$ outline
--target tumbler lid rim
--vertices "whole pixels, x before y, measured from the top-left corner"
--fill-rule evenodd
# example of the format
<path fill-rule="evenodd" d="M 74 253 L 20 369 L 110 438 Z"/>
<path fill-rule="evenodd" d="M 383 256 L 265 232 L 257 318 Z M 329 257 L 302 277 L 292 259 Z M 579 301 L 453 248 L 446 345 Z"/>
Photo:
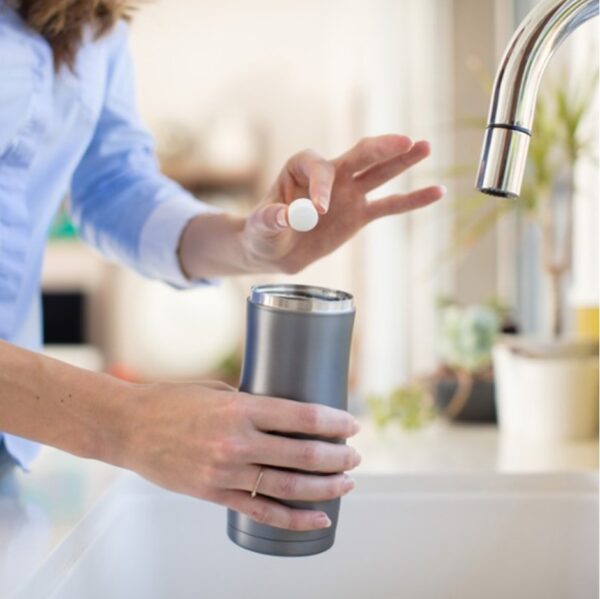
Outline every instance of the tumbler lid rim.
<path fill-rule="evenodd" d="M 352 312 L 354 309 L 353 296 L 346 292 L 317 286 L 288 284 L 264 284 L 251 287 L 250 302 L 254 304 L 272 308 L 297 312 L 318 313 L 337 313 Z"/>

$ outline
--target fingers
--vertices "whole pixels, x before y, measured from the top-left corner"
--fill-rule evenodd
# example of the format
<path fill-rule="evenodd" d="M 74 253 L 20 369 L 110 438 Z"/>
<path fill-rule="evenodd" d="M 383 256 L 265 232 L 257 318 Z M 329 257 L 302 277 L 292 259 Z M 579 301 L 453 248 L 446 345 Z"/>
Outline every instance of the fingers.
<path fill-rule="evenodd" d="M 260 495 L 286 500 L 303 501 L 325 501 L 335 499 L 347 494 L 354 488 L 355 484 L 352 478 L 345 474 L 321 475 L 313 475 L 269 468 L 264 468 L 258 491 Z M 241 478 L 241 485 L 239 489 L 249 492 L 253 490 L 260 471 L 258 465 L 246 468 Z"/>
<path fill-rule="evenodd" d="M 216 380 L 210 380 L 206 381 L 202 381 L 201 386 L 220 391 L 237 392 L 237 389 L 230 385 L 224 382 Z"/>
<path fill-rule="evenodd" d="M 345 439 L 352 436 L 358 432 L 359 426 L 355 418 L 343 410 L 339 410 L 326 406 L 276 398 L 266 397 L 258 397 L 247 395 L 250 420 L 260 430 L 269 432 L 292 433 L 298 433 L 335 439 Z"/>
<path fill-rule="evenodd" d="M 299 470 L 307 472 L 332 473 L 338 473 L 354 469 L 361 461 L 359 454 L 354 448 L 344 445 L 323 441 L 303 440 L 290 438 L 269 434 L 260 434 L 252 450 L 252 462 L 287 469 Z"/>
<path fill-rule="evenodd" d="M 258 495 L 254 499 L 245 491 L 228 491 L 223 494 L 221 501 L 224 505 L 249 517 L 257 522 L 280 528 L 298 531 L 306 531 L 331 527 L 331 522 L 324 512 L 308 510 L 293 509 Z"/>
<path fill-rule="evenodd" d="M 351 149 L 336 160 L 336 167 L 340 176 L 352 176 L 356 173 L 367 169 L 376 163 L 386 161 L 409 151 L 413 144 L 409 137 L 399 135 L 385 135 L 381 136 L 363 138 Z"/>
<path fill-rule="evenodd" d="M 310 150 L 306 150 L 292 157 L 286 167 L 298 185 L 302 186 L 308 184 L 310 198 L 319 212 L 323 214 L 327 211 L 329 207 L 332 189 L 335 177 L 335 168 L 331 163 L 314 152 Z"/>
<path fill-rule="evenodd" d="M 431 151 L 430 144 L 426 141 L 419 141 L 406 153 L 395 156 L 388 160 L 373 165 L 366 170 L 360 172 L 355 175 L 354 179 L 359 188 L 363 193 L 367 193 L 406 171 L 408 169 L 424 159 L 429 155 Z"/>
<path fill-rule="evenodd" d="M 335 177 L 335 170 L 332 164 L 320 158 L 318 161 L 314 163 L 309 173 L 309 193 L 310 197 L 318 211 L 322 214 L 327 212 L 329 208 L 332 189 Z"/>
<path fill-rule="evenodd" d="M 251 213 L 248 219 L 249 226 L 253 227 L 256 232 L 263 236 L 268 237 L 275 236 L 288 228 L 287 213 L 287 205 L 283 203 L 271 203 L 260 207 Z"/>
<path fill-rule="evenodd" d="M 367 211 L 367 216 L 370 221 L 386 216 L 404 213 L 430 204 L 442 198 L 446 192 L 445 188 L 441 186 L 432 186 L 426 188 L 411 192 L 412 193 L 392 195 L 369 203 Z"/>

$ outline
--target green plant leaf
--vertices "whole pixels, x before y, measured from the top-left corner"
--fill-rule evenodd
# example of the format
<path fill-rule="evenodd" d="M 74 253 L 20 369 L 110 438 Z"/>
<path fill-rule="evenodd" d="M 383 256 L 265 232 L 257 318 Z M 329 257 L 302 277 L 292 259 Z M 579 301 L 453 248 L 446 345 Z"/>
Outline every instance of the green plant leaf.
<path fill-rule="evenodd" d="M 435 411 L 429 401 L 426 389 L 417 383 L 393 389 L 387 396 L 375 395 L 367 398 L 367 406 L 376 425 L 381 429 L 394 421 L 400 424 L 405 429 L 415 429 L 423 427 L 435 417 Z"/>

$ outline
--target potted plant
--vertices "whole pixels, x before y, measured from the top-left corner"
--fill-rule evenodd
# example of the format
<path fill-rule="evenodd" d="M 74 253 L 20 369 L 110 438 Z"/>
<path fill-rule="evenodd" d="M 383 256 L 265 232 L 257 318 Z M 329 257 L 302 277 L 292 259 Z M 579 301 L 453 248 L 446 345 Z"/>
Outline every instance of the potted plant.
<path fill-rule="evenodd" d="M 520 198 L 509 201 L 491 201 L 483 196 L 467 199 L 458 231 L 457 248 L 465 252 L 501 218 L 516 211 L 536 230 L 541 241 L 540 266 L 548 283 L 550 317 L 543 337 L 512 336 L 508 338 L 500 338 L 493 351 L 498 415 L 501 429 L 508 434 L 554 440 L 582 438 L 598 435 L 598 342 L 568 338 L 565 325 L 565 285 L 571 270 L 573 226 L 573 204 L 575 192 L 575 167 L 579 160 L 593 152 L 593 138 L 587 135 L 582 126 L 595 97 L 599 77 L 597 71 L 591 79 L 581 80 L 575 92 L 568 92 L 564 76 L 540 94 L 537 105 L 535 127 L 531 140 L 526 178 Z"/>
<path fill-rule="evenodd" d="M 492 367 L 492 348 L 502 322 L 503 310 L 496 304 L 475 304 L 462 307 L 454 303 L 446 301 L 442 303 L 440 319 L 440 356 L 443 364 L 432 380 L 435 402 L 440 413 L 450 419 L 467 422 L 496 422 L 496 415 L 493 370 Z"/>
<path fill-rule="evenodd" d="M 416 379 L 404 386 L 398 387 L 385 396 L 371 396 L 367 403 L 376 425 L 383 427 L 393 420 L 406 429 L 418 429 L 429 423 L 438 415 L 454 420 L 466 422 L 496 422 L 493 373 L 491 365 L 493 344 L 503 320 L 504 310 L 496 303 L 469 305 L 464 307 L 448 300 L 441 300 L 440 354 L 443 364 L 436 373 L 423 379 Z"/>

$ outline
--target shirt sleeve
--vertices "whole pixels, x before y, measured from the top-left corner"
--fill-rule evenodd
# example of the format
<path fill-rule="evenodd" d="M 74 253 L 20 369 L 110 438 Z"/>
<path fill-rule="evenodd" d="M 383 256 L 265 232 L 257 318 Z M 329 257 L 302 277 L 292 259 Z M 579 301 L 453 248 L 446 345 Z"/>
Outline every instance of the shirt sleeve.
<path fill-rule="evenodd" d="M 73 176 L 71 187 L 71 213 L 83 239 L 97 248 L 108 257 L 126 264 L 146 276 L 163 280 L 177 287 L 186 287 L 207 281 L 189 281 L 181 270 L 177 255 L 178 244 L 183 230 L 190 219 L 199 214 L 216 211 L 215 209 L 199 201 L 161 173 L 154 152 L 153 140 L 141 122 L 136 105 L 133 66 L 128 46 L 127 28 L 122 22 L 113 34 L 115 38 L 109 53 L 105 100 L 92 139 Z"/>

